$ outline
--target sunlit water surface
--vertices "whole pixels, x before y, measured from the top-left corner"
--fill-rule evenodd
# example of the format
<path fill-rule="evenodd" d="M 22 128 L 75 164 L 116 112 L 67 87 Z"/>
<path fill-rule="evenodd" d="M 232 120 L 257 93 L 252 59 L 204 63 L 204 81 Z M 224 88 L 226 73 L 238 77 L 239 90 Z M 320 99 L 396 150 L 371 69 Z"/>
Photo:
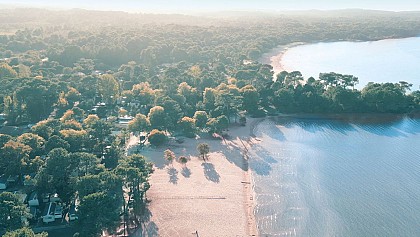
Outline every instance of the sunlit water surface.
<path fill-rule="evenodd" d="M 391 122 L 381 123 L 350 123 L 326 119 L 284 118 L 275 120 L 266 119 L 255 128 L 253 133 L 264 141 L 254 147 L 250 164 L 252 169 L 256 195 L 256 219 L 261 236 L 344 236 L 348 237 L 395 236 L 420 236 L 420 120 L 407 118 Z"/>
<path fill-rule="evenodd" d="M 420 83 L 420 37 L 386 40 L 370 42 L 345 42 L 323 43 L 304 45 L 291 48 L 284 53 L 281 62 L 285 70 L 290 71 L 296 70 L 301 71 L 305 78 L 312 77 L 318 78 L 319 73 L 330 72 L 335 72 L 343 74 L 350 74 L 359 77 L 360 82 L 357 88 L 362 88 L 369 82 L 393 82 L 406 81 L 413 84 L 412 90 L 418 90 Z"/>

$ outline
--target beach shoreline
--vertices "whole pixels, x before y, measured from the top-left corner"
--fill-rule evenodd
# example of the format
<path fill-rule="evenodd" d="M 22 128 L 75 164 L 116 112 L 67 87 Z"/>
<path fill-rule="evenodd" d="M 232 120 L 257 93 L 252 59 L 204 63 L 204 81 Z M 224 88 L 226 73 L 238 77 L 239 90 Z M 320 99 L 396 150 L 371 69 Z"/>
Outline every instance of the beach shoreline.
<path fill-rule="evenodd" d="M 260 142 L 253 134 L 253 130 L 262 119 L 248 118 L 246 126 L 234 125 L 230 127 L 228 132 L 229 136 L 225 139 L 215 139 L 205 134 L 200 138 L 194 139 L 186 138 L 182 144 L 172 142 L 165 147 L 144 149 L 140 153 L 155 164 L 155 170 L 150 179 L 151 187 L 147 194 L 147 199 L 151 201 L 148 205 L 149 212 L 142 226 L 133 236 L 194 236 L 198 234 L 200 237 L 207 236 L 259 236 L 254 210 L 255 204 L 254 184 L 248 160 L 248 153 L 252 146 Z M 185 168 L 179 163 L 168 164 L 163 158 L 163 151 L 170 148 L 177 156 L 186 156 L 190 159 Z M 210 145 L 210 152 L 206 161 L 197 155 L 196 145 L 204 142 Z M 137 147 L 131 146 L 131 152 L 135 151 Z"/>
<path fill-rule="evenodd" d="M 263 64 L 271 65 L 273 68 L 274 76 L 273 74 L 273 78 L 275 81 L 277 74 L 278 74 L 283 71 L 286 70 L 281 62 L 282 58 L 286 52 L 288 50 L 293 47 L 301 46 L 307 44 L 304 42 L 294 42 L 296 43 L 292 43 L 284 45 L 280 45 L 278 46 L 266 53 L 264 53 L 258 61 L 259 62 Z"/>

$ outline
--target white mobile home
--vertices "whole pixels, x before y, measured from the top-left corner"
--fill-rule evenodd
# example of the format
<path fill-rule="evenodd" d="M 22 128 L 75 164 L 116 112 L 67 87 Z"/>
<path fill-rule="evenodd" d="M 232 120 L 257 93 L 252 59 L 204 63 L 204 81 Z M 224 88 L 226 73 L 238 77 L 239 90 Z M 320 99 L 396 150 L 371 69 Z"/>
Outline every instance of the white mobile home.
<path fill-rule="evenodd" d="M 47 204 L 43 212 L 42 217 L 43 222 L 46 223 L 54 222 L 55 220 L 55 214 L 56 204 L 57 203 L 51 202 Z"/>
<path fill-rule="evenodd" d="M 29 197 L 28 201 L 28 205 L 31 206 L 39 206 L 39 204 L 38 193 L 36 192 L 32 192 Z"/>
<path fill-rule="evenodd" d="M 61 206 L 58 204 L 57 203 L 54 213 L 55 219 L 60 219 L 62 218 L 62 214 L 63 210 Z"/>
<path fill-rule="evenodd" d="M 4 190 L 7 189 L 7 178 L 4 176 L 0 176 L 0 190 Z"/>

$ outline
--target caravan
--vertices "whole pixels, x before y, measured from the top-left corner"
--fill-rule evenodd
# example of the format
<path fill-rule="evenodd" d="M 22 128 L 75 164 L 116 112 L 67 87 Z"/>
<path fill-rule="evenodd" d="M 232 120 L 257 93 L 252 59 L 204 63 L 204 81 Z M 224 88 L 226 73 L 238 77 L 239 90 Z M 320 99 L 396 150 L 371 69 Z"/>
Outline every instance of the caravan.
<path fill-rule="evenodd" d="M 0 176 L 0 190 L 4 190 L 7 189 L 7 178 L 4 176 Z"/>
<path fill-rule="evenodd" d="M 57 203 L 51 202 L 47 204 L 43 212 L 42 217 L 43 222 L 46 223 L 54 222 L 55 220 L 55 214 L 56 204 Z"/>
<path fill-rule="evenodd" d="M 39 206 L 39 204 L 38 193 L 36 192 L 32 192 L 29 197 L 28 201 L 28 205 L 32 207 L 33 206 Z"/>

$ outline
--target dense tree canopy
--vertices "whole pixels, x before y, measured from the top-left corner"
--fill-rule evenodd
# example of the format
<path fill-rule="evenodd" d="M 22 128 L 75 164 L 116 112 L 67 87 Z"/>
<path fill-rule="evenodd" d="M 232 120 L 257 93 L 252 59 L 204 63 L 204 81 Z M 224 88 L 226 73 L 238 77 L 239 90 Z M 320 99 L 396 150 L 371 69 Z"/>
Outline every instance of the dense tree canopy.
<path fill-rule="evenodd" d="M 304 78 L 299 71 L 281 72 L 274 78 L 273 67 L 257 62 L 261 55 L 278 46 L 296 42 L 312 42 L 370 40 L 415 36 L 420 33 L 420 19 L 419 14 L 371 12 L 361 14 L 353 11 L 312 13 L 304 15 L 235 16 L 222 19 L 201 17 L 134 14 L 118 12 L 88 12 L 76 10 L 67 12 L 40 10 L 4 10 L 0 11 L 2 17 L 0 37 L 0 112 L 5 114 L 7 125 L 17 125 L 24 131 L 15 136 L 0 134 L 0 174 L 24 176 L 36 172 L 36 190 L 41 194 L 58 193 L 67 207 L 78 197 L 80 202 L 79 224 L 84 236 L 98 236 L 105 230 L 113 231 L 119 223 L 121 212 L 127 207 L 124 193 L 134 204 L 134 213 L 146 205 L 145 193 L 150 187 L 148 179 L 153 171 L 151 164 L 141 155 L 126 155 L 124 151 L 129 132 L 137 133 L 146 132 L 151 145 L 158 146 L 174 140 L 173 136 L 183 135 L 189 137 L 204 132 L 224 134 L 232 123 L 246 124 L 246 115 L 257 117 L 288 113 L 418 113 L 420 109 L 420 92 L 403 81 L 396 83 L 371 83 L 361 90 L 357 90 L 358 77 L 337 72 L 321 72 L 318 78 Z M 19 216 L 27 214 L 14 194 L 3 192 L 0 196 L 0 229 L 15 229 L 23 226 Z M 7 236 L 35 236 L 27 228 L 5 234 Z M 202 143 L 197 146 L 197 151 L 204 159 L 210 151 L 208 144 Z M 174 154 L 167 151 L 165 157 L 169 160 L 175 160 Z M 128 116 L 135 117 L 127 126 L 123 124 Z M 189 160 L 180 156 L 179 161 L 184 164 Z M 30 19 L 37 19 L 35 24 Z"/>

